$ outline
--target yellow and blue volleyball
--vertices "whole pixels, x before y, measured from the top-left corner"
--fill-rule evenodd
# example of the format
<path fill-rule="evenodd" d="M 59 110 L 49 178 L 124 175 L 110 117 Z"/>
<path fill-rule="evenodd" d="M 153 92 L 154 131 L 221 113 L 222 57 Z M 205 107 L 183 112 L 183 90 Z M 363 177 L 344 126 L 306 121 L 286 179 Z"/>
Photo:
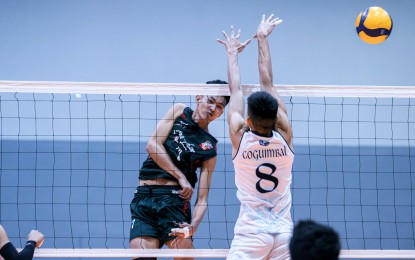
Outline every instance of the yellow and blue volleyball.
<path fill-rule="evenodd" d="M 388 38 L 391 33 L 393 25 L 392 19 L 388 13 L 384 9 L 380 7 L 370 7 L 360 12 L 356 20 L 356 28 L 358 36 L 365 42 L 371 44 L 378 44 L 384 42 Z"/>

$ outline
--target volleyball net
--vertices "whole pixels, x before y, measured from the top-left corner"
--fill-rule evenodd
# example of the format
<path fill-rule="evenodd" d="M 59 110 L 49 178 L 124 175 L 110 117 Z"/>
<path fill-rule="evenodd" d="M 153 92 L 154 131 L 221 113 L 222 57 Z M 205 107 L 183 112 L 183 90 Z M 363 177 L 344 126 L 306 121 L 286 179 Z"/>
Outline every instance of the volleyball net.
<path fill-rule="evenodd" d="M 229 95 L 228 86 L 197 84 L 46 82 L 0 81 L 0 222 L 5 228 L 11 241 L 18 247 L 23 247 L 30 229 L 39 229 L 46 237 L 43 247 L 36 251 L 36 257 L 72 257 L 85 258 L 149 256 L 169 257 L 182 255 L 224 259 L 232 241 L 234 225 L 239 212 L 231 154 L 231 147 L 225 115 L 210 124 L 211 133 L 218 139 L 218 158 L 209 195 L 208 210 L 194 238 L 195 251 L 166 249 L 145 251 L 129 249 L 130 205 L 137 183 L 140 166 L 147 156 L 145 146 L 158 121 L 174 103 L 185 103 L 195 108 L 195 95 Z M 389 86 L 276 86 L 285 101 L 294 131 L 293 137 L 295 157 L 292 188 L 293 200 L 292 215 L 294 220 L 311 219 L 332 226 L 341 236 L 343 258 L 414 258 L 415 238 L 415 87 Z M 259 89 L 259 85 L 243 85 L 245 96 Z"/>

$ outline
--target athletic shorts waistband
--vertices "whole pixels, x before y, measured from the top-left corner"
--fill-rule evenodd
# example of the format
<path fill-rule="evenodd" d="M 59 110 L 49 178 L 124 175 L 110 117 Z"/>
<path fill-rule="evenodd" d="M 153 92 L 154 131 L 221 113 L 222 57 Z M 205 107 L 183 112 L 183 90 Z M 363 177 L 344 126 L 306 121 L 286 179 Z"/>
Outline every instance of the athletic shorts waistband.
<path fill-rule="evenodd" d="M 143 186 L 137 186 L 137 188 L 135 192 L 135 194 L 146 195 L 152 196 L 153 195 L 179 195 L 181 190 L 181 186 L 176 186 L 156 185 L 145 185 Z"/>

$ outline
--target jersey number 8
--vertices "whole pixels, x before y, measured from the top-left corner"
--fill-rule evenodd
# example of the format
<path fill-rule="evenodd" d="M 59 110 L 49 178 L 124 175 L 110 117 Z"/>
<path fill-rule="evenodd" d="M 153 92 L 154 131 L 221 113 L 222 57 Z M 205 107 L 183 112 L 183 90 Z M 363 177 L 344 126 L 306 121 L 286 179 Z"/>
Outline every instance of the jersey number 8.
<path fill-rule="evenodd" d="M 277 188 L 279 181 L 277 177 L 271 175 L 276 171 L 276 166 L 272 164 L 268 163 L 262 163 L 256 170 L 256 175 L 259 179 L 257 183 L 256 184 L 256 189 L 261 193 L 266 193 L 271 192 Z M 263 181 L 269 181 L 273 183 L 273 188 L 271 189 L 265 189 L 261 186 L 261 182 Z M 269 174 L 260 171 L 261 166 L 262 167 L 267 167 L 271 169 L 271 173 Z"/>

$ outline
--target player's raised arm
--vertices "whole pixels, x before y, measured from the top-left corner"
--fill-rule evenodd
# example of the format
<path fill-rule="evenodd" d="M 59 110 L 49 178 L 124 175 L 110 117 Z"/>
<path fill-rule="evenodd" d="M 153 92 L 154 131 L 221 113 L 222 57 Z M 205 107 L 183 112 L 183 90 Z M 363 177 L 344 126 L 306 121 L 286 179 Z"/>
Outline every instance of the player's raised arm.
<path fill-rule="evenodd" d="M 261 90 L 266 91 L 275 97 L 278 101 L 279 105 L 277 117 L 276 130 L 280 131 L 284 136 L 288 143 L 292 146 L 292 132 L 291 123 L 289 122 L 286 105 L 274 87 L 272 66 L 270 50 L 268 39 L 270 35 L 274 28 L 282 22 L 282 20 L 278 18 L 274 18 L 273 14 L 268 17 L 267 19 L 265 15 L 262 16 L 262 20 L 257 29 L 257 31 L 254 37 L 258 40 L 258 67 L 259 71 L 260 81 Z"/>
<path fill-rule="evenodd" d="M 158 123 L 149 140 L 146 147 L 146 150 L 154 161 L 163 169 L 167 172 L 177 180 L 182 189 L 181 193 L 181 197 L 187 200 L 190 200 L 193 194 L 193 189 L 191 185 L 188 181 L 183 173 L 178 168 L 170 157 L 164 146 L 166 140 L 169 133 L 173 127 L 174 120 L 182 114 L 185 107 L 185 104 L 177 103 L 169 109 L 164 116 Z"/>
<path fill-rule="evenodd" d="M 238 54 L 252 41 L 249 39 L 243 43 L 239 41 L 241 33 L 241 30 L 239 29 L 235 37 L 234 31 L 234 27 L 232 25 L 230 31 L 230 35 L 229 37 L 225 31 L 221 32 L 226 40 L 217 39 L 217 41 L 225 46 L 226 50 L 227 57 L 228 63 L 228 79 L 230 92 L 231 94 L 228 111 L 228 118 L 229 130 L 232 143 L 234 148 L 238 146 L 241 136 L 240 132 L 245 122 L 244 117 L 244 99 L 241 84 L 238 62 Z"/>

